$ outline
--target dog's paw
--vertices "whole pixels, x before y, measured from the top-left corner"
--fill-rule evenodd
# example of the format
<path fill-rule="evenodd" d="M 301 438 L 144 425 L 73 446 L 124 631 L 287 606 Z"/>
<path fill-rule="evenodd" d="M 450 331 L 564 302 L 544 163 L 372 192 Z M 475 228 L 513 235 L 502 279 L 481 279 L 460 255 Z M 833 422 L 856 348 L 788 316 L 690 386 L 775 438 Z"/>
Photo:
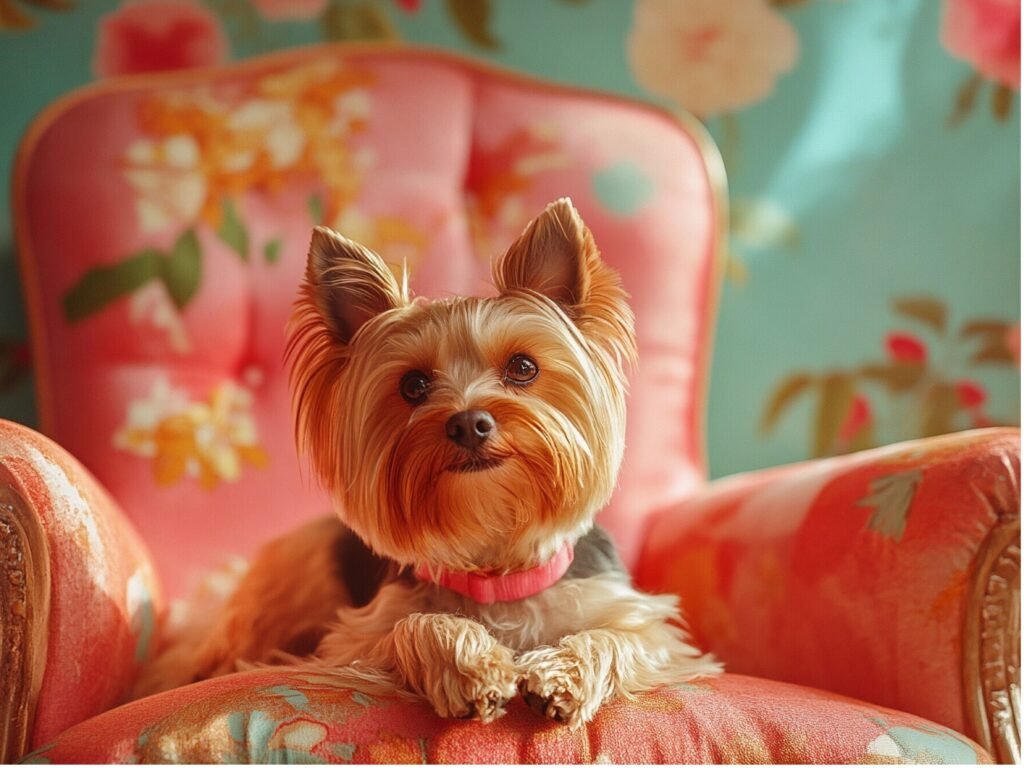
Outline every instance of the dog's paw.
<path fill-rule="evenodd" d="M 579 658 L 569 648 L 555 648 L 540 648 L 523 654 L 518 661 L 522 676 L 519 686 L 519 691 L 530 708 L 550 719 L 567 724 L 575 730 L 593 719 L 603 700 L 603 696 Z"/>
<path fill-rule="evenodd" d="M 505 704 L 517 694 L 518 671 L 511 651 L 494 641 L 492 647 L 458 658 L 452 666 L 440 672 L 440 678 L 426 693 L 437 714 L 443 717 L 466 719 L 477 719 L 485 723 L 492 722 L 505 714 Z"/>
<path fill-rule="evenodd" d="M 500 643 L 480 624 L 467 618 L 450 614 L 413 614 L 396 623 L 392 636 L 392 647 L 388 649 L 393 658 L 387 660 L 399 673 L 401 680 L 408 689 L 426 699 L 440 716 L 448 718 L 473 718 L 489 723 L 504 714 L 506 702 L 516 695 L 519 672 L 512 652 Z"/>

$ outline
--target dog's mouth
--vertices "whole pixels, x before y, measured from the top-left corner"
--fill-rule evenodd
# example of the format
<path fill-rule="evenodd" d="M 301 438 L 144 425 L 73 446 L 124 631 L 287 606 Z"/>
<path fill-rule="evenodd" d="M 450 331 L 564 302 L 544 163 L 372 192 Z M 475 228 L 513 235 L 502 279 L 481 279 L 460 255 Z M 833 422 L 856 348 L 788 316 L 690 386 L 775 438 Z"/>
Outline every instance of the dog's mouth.
<path fill-rule="evenodd" d="M 500 456 L 474 456 L 454 463 L 446 467 L 447 471 L 459 474 L 465 474 L 479 472 L 495 468 L 504 463 L 506 457 Z"/>

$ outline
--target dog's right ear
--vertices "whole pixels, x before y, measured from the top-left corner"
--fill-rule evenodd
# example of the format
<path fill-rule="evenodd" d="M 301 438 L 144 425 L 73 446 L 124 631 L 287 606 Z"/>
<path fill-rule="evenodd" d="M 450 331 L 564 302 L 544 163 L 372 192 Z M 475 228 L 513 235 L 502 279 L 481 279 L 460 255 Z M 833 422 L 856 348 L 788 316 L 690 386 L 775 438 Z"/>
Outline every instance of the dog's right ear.
<path fill-rule="evenodd" d="M 408 304 L 408 292 L 406 286 L 400 286 L 384 260 L 373 251 L 340 235 L 327 227 L 317 226 L 313 233 L 307 262 L 306 279 L 317 310 L 337 341 L 347 345 L 357 331 L 369 320 L 387 310 Z"/>

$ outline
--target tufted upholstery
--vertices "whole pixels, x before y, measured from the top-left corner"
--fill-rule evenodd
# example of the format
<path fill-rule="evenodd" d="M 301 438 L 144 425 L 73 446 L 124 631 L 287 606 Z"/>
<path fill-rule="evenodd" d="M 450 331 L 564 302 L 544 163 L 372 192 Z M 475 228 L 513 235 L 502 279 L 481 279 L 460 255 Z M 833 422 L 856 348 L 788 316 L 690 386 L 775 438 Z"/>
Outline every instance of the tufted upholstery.
<path fill-rule="evenodd" d="M 205 72 L 132 78 L 81 91 L 45 112 L 24 141 L 13 187 L 21 268 L 32 323 L 43 428 L 57 443 L 0 423 L 0 543 L 7 547 L 9 608 L 0 627 L 2 647 L 27 650 L 0 680 L 0 753 L 33 762 L 173 760 L 608 760 L 960 762 L 1019 759 L 1019 726 L 1008 711 L 1019 674 L 1019 433 L 985 431 L 751 475 L 704 486 L 702 419 L 721 223 L 719 161 L 698 127 L 635 104 L 522 79 L 449 56 L 407 49 L 327 46 Z M 488 263 L 549 200 L 570 194 L 634 298 L 641 362 L 633 377 L 626 458 L 617 495 L 603 517 L 632 565 L 644 546 L 640 585 L 681 594 L 697 635 L 734 670 L 817 685 L 914 713 L 906 714 L 829 693 L 734 674 L 607 705 L 587 729 L 573 734 L 513 704 L 507 718 L 489 726 L 438 720 L 421 704 L 367 697 L 310 670 L 263 670 L 217 678 L 104 712 L 123 695 L 159 629 L 159 581 L 118 503 L 140 530 L 173 597 L 199 572 L 328 507 L 295 460 L 281 347 L 312 224 L 325 222 L 410 268 L 419 294 L 487 293 Z M 98 477 L 111 499 L 65 448 Z M 983 748 L 947 730 L 966 730 Z"/>
<path fill-rule="evenodd" d="M 284 330 L 313 224 L 322 221 L 377 248 L 390 262 L 409 264 L 414 292 L 431 296 L 487 293 L 490 261 L 549 200 L 570 194 L 634 298 L 641 362 L 633 377 L 627 455 L 618 493 L 603 518 L 632 562 L 647 512 L 686 498 L 704 478 L 701 429 L 720 211 L 715 208 L 720 166 L 699 128 L 640 105 L 517 78 L 438 53 L 374 48 L 330 47 L 293 52 L 214 71 L 132 78 L 87 89 L 53 106 L 36 122 L 19 156 L 15 186 L 19 255 L 33 329 L 43 430 L 93 471 L 129 514 L 152 550 L 169 595 L 180 594 L 201 570 L 327 509 L 326 499 L 296 463 L 282 354 Z"/>

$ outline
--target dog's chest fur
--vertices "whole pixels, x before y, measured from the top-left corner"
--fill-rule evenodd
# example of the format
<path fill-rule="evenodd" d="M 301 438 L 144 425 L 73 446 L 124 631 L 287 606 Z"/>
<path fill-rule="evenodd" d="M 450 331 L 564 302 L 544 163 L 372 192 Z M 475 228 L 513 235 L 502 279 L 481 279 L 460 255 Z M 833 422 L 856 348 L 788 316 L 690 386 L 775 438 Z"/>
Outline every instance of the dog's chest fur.
<path fill-rule="evenodd" d="M 470 617 L 480 622 L 504 645 L 517 650 L 528 650 L 539 646 L 556 644 L 564 636 L 587 629 L 612 628 L 619 625 L 627 614 L 633 616 L 639 602 L 652 600 L 634 590 L 609 536 L 600 527 L 595 527 L 575 544 L 573 562 L 564 577 L 540 593 L 522 600 L 484 605 L 439 586 L 418 581 L 391 562 L 375 555 L 353 534 L 346 530 L 337 540 L 338 572 L 352 597 L 352 607 L 339 611 L 340 629 L 359 630 L 370 625 L 386 625 L 412 613 L 447 613 Z M 649 609 L 661 614 L 656 601 Z"/>

